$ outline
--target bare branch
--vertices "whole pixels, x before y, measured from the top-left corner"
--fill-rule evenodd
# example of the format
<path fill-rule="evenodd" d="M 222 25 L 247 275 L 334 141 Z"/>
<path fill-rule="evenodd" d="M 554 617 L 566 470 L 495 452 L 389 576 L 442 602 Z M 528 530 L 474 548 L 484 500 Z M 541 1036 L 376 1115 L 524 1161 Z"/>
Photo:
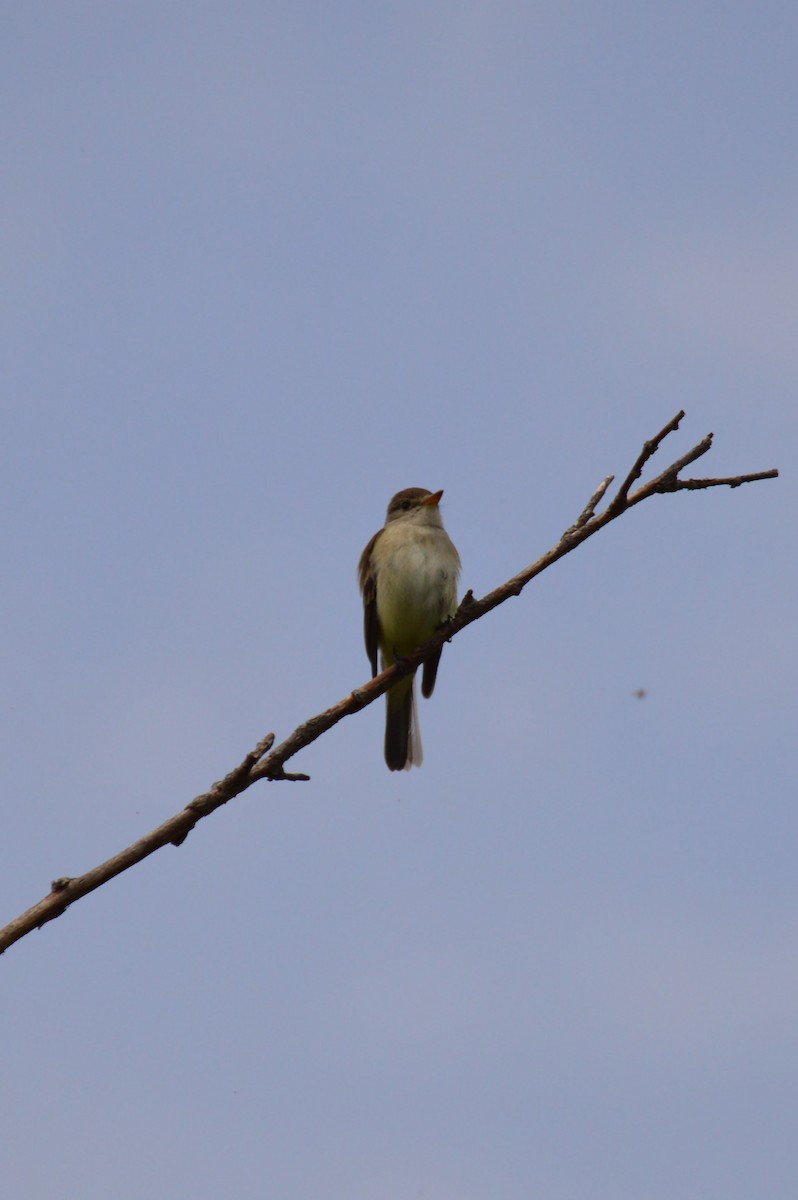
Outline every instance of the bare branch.
<path fill-rule="evenodd" d="M 649 459 L 655 454 L 661 443 L 671 432 L 675 432 L 685 415 L 684 410 L 680 410 L 663 428 L 654 438 L 644 442 L 642 449 L 632 468 L 609 507 L 613 514 L 622 511 L 626 504 L 627 497 L 631 487 L 641 475 L 644 468 Z"/>
<path fill-rule="evenodd" d="M 171 844 L 179 847 L 198 821 L 250 786 L 252 770 L 274 743 L 274 734 L 268 733 L 258 744 L 224 779 L 214 784 L 209 791 L 196 797 L 179 812 L 122 851 L 80 876 L 59 878 L 53 881 L 50 893 L 35 905 L 0 930 L 0 953 L 28 933 L 62 914 L 71 903 L 94 890 L 164 846 Z"/>
<path fill-rule="evenodd" d="M 308 775 L 286 773 L 283 764 L 343 719 L 369 705 L 469 625 L 520 592 L 535 577 L 630 508 L 653 495 L 721 486 L 732 487 L 779 476 L 776 469 L 731 477 L 683 480 L 678 477 L 682 469 L 708 452 L 713 441 L 710 434 L 658 476 L 629 493 L 666 437 L 677 429 L 685 413 L 680 411 L 655 437 L 646 442 L 616 495 L 602 512 L 595 513 L 615 477 L 609 475 L 598 486 L 575 522 L 564 533 L 557 544 L 525 569 L 479 600 L 468 590 L 453 618 L 431 639 L 412 653 L 325 710 L 305 721 L 275 748 L 275 734 L 269 733 L 246 755 L 242 762 L 208 790 L 188 803 L 181 811 L 108 860 L 80 876 L 55 879 L 47 896 L 0 930 L 0 953 L 24 936 L 62 914 L 68 906 L 166 845 L 180 846 L 197 823 L 260 780 L 281 781 L 308 781 Z"/>
<path fill-rule="evenodd" d="M 563 535 L 563 539 L 571 537 L 588 523 L 595 515 L 595 509 L 600 503 L 614 479 L 614 475 L 609 475 L 599 484 L 574 524 L 567 529 Z"/>
<path fill-rule="evenodd" d="M 674 480 L 667 487 L 663 486 L 659 491 L 697 490 L 720 486 L 738 487 L 743 484 L 768 479 L 778 478 L 778 470 L 772 469 L 765 471 L 731 477 L 702 479 Z"/>

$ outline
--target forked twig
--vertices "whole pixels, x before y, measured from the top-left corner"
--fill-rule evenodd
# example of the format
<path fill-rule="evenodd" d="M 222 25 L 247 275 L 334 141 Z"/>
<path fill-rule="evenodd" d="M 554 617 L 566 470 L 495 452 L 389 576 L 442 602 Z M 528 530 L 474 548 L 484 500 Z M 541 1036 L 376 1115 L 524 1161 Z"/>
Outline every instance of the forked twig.
<path fill-rule="evenodd" d="M 641 475 L 646 464 L 655 454 L 663 440 L 671 433 L 676 431 L 685 415 L 684 410 L 680 410 L 672 420 L 665 425 L 655 437 L 645 442 L 632 468 L 609 506 L 610 511 L 614 514 L 623 510 L 626 506 L 627 498 L 631 487 Z M 668 470 L 680 469 L 683 464 L 675 465 Z M 706 448 L 711 444 L 711 435 L 709 435 L 710 441 Z"/>

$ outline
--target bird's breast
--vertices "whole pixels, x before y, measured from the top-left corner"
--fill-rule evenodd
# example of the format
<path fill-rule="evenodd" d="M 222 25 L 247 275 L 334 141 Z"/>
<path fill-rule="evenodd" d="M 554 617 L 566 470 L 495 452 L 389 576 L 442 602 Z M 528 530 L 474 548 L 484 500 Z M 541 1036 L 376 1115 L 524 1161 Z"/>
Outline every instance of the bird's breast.
<path fill-rule="evenodd" d="M 405 655 L 433 635 L 442 622 L 455 611 L 458 561 L 456 553 L 444 530 L 417 531 L 413 540 L 387 537 L 380 556 L 376 576 L 376 598 L 382 648 Z"/>

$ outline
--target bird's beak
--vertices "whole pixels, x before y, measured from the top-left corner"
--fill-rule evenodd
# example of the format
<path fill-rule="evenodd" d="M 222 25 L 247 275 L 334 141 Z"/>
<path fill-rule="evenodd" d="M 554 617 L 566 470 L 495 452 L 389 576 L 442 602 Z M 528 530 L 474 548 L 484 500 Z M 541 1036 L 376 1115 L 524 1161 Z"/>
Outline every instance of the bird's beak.
<path fill-rule="evenodd" d="M 442 489 L 424 498 L 421 502 L 422 505 L 437 507 L 439 504 L 444 490 Z"/>

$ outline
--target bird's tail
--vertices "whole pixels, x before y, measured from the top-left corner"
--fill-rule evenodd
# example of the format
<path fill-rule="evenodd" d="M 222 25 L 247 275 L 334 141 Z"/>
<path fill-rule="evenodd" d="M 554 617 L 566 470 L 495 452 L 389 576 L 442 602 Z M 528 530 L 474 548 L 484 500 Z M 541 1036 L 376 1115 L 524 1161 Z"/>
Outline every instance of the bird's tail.
<path fill-rule="evenodd" d="M 423 752 L 416 711 L 414 675 L 403 679 L 386 693 L 385 761 L 390 770 L 408 770 L 413 766 L 420 766 L 423 759 Z"/>

